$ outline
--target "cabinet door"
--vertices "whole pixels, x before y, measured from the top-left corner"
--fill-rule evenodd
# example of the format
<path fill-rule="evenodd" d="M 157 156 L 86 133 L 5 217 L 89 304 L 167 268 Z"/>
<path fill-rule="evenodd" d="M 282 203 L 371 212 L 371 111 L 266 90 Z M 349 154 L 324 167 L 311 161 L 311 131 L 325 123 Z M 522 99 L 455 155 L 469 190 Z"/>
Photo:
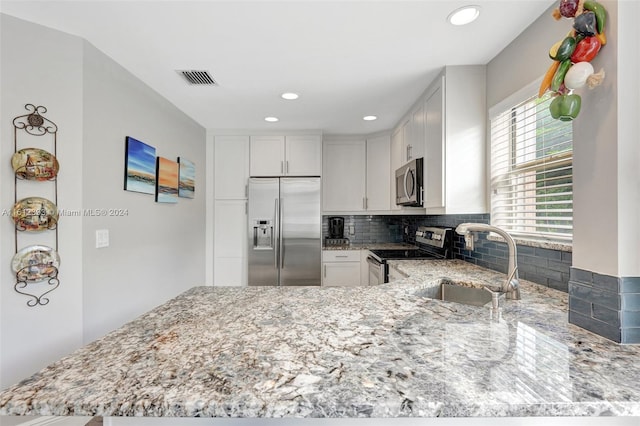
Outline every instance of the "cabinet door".
<path fill-rule="evenodd" d="M 360 262 L 325 262 L 323 265 L 323 286 L 359 286 L 361 281 L 360 272 Z"/>
<path fill-rule="evenodd" d="M 285 143 L 284 136 L 251 136 L 250 141 L 250 175 L 258 177 L 263 176 L 283 176 L 285 171 Z"/>
<path fill-rule="evenodd" d="M 403 165 L 403 159 L 402 155 L 403 153 L 402 128 L 398 128 L 393 134 L 391 139 L 390 160 L 390 204 L 391 210 L 400 210 L 401 206 L 396 205 L 396 192 L 395 171 Z"/>
<path fill-rule="evenodd" d="M 444 208 L 444 190 L 445 186 L 444 175 L 444 120 L 443 111 L 444 101 L 442 84 L 427 98 L 425 105 L 426 129 L 426 147 L 424 172 L 425 188 L 425 208 Z"/>
<path fill-rule="evenodd" d="M 402 160 L 403 158 L 402 164 L 404 164 L 411 160 L 410 153 L 410 148 L 412 139 L 411 130 L 412 132 L 411 124 L 411 120 L 407 120 L 402 126 Z"/>
<path fill-rule="evenodd" d="M 246 199 L 246 187 L 249 174 L 249 136 L 215 136 L 214 141 L 214 183 L 215 199 Z"/>
<path fill-rule="evenodd" d="M 323 211 L 360 211 L 364 210 L 366 183 L 366 166 L 365 162 L 366 152 L 364 140 L 347 140 L 343 141 L 323 141 Z"/>
<path fill-rule="evenodd" d="M 285 161 L 285 174 L 288 176 L 321 176 L 322 170 L 322 145 L 321 136 L 317 135 L 312 135 L 308 136 L 286 136 L 285 143 L 286 152 Z"/>
<path fill-rule="evenodd" d="M 246 238 L 247 219 L 246 214 L 246 200 L 216 200 L 214 212 L 214 285 L 246 285 L 246 259 L 247 255 Z"/>
<path fill-rule="evenodd" d="M 411 120 L 411 139 L 409 151 L 411 159 L 419 158 L 424 156 L 425 136 L 425 110 L 424 105 L 422 105 L 413 112 Z"/>
<path fill-rule="evenodd" d="M 366 155 L 367 163 L 366 167 L 367 173 L 367 195 L 365 204 L 366 210 L 382 210 L 386 211 L 390 210 L 390 140 L 389 136 L 381 136 L 367 140 L 366 149 Z"/>

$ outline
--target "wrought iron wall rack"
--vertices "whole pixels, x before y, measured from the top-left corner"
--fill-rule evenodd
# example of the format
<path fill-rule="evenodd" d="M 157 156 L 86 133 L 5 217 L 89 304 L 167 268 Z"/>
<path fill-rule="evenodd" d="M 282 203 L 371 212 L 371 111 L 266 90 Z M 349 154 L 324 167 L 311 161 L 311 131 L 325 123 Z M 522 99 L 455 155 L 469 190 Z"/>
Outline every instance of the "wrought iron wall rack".
<path fill-rule="evenodd" d="M 26 302 L 29 307 L 47 305 L 50 301 L 47 296 L 59 286 L 58 224 L 57 139 L 58 125 L 43 116 L 47 111 L 46 107 L 26 103 L 25 108 L 28 113 L 13 118 L 14 136 L 14 154 L 12 161 L 15 179 L 14 186 L 14 205 L 12 211 L 15 233 L 15 253 L 12 264 L 16 279 L 13 290 L 31 298 Z M 53 202 L 36 196 L 18 200 L 18 186 L 22 180 L 41 181 L 43 185 L 53 185 Z M 21 233 L 40 232 L 51 232 L 55 233 L 55 241 L 54 248 L 41 245 L 29 245 L 19 249 L 19 242 Z M 52 136 L 53 154 L 38 148 L 28 148 L 19 150 L 18 136 L 26 134 L 33 136 Z"/>

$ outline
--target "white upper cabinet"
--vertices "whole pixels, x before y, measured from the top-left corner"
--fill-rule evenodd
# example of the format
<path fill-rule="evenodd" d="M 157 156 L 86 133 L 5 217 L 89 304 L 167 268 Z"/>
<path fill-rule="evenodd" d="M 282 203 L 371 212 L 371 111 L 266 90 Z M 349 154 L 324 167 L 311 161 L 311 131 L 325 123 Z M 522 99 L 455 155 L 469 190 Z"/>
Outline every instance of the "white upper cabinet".
<path fill-rule="evenodd" d="M 363 211 L 366 195 L 366 141 L 361 139 L 353 140 L 325 140 L 323 144 L 323 211 Z"/>
<path fill-rule="evenodd" d="M 414 159 L 424 157 L 425 137 L 425 114 L 424 105 L 420 105 L 412 114 L 410 123 L 411 129 L 410 136 L 410 140 L 407 147 L 408 154 L 407 161 L 410 161 Z"/>
<path fill-rule="evenodd" d="M 390 210 L 390 188 L 391 184 L 390 179 L 390 139 L 388 135 L 367 139 L 366 144 L 366 172 L 367 180 L 366 187 L 365 210 L 372 211 L 386 211 Z"/>
<path fill-rule="evenodd" d="M 436 84 L 433 90 L 428 96 L 425 105 L 426 129 L 425 145 L 426 155 L 424 167 L 424 173 L 425 199 L 424 203 L 426 208 L 444 208 L 444 159 L 444 133 L 443 110 L 444 105 L 443 88 L 443 84 Z M 444 76 L 440 78 L 444 82 Z"/>
<path fill-rule="evenodd" d="M 447 66 L 428 88 L 398 124 L 393 134 L 391 156 L 391 173 L 398 168 L 397 147 L 402 144 L 402 164 L 419 157 L 424 157 L 424 211 L 428 214 L 487 213 L 486 190 L 486 108 L 485 83 L 486 67 L 482 65 L 466 65 L 462 66 Z M 395 204 L 395 184 L 391 183 L 391 205 Z M 402 208 L 403 211 L 414 208 Z"/>
<path fill-rule="evenodd" d="M 246 186 L 249 175 L 249 136 L 215 136 L 214 141 L 214 168 L 215 172 L 214 185 L 214 195 L 215 199 L 246 199 Z"/>
<path fill-rule="evenodd" d="M 323 184 L 323 211 L 328 212 L 350 212 L 356 214 L 360 212 L 390 212 L 390 188 L 391 184 L 390 173 L 390 138 L 387 134 L 370 138 L 366 140 L 350 137 L 332 139 L 324 141 Z"/>
<path fill-rule="evenodd" d="M 425 205 L 427 214 L 455 214 L 484 213 L 488 212 L 486 198 L 486 106 L 485 85 L 486 67 L 481 65 L 446 67 L 443 72 L 426 91 L 425 109 L 426 123 L 426 146 L 424 174 L 425 180 Z"/>
<path fill-rule="evenodd" d="M 395 171 L 402 166 L 404 162 L 403 152 L 403 133 L 401 128 L 398 128 L 393 134 L 391 138 L 390 161 L 390 202 L 391 210 L 398 211 L 396 210 L 401 210 L 401 206 L 396 205 L 395 180 Z"/>
<path fill-rule="evenodd" d="M 301 136 L 251 136 L 250 149 L 250 176 L 320 176 L 322 169 L 322 143 L 320 135 L 303 135 Z"/>
<path fill-rule="evenodd" d="M 322 143 L 321 136 L 317 135 L 311 135 L 307 136 L 285 136 L 285 174 L 289 176 L 321 176 L 322 170 Z"/>
<path fill-rule="evenodd" d="M 285 173 L 285 136 L 251 136 L 250 141 L 250 176 L 283 176 Z"/>

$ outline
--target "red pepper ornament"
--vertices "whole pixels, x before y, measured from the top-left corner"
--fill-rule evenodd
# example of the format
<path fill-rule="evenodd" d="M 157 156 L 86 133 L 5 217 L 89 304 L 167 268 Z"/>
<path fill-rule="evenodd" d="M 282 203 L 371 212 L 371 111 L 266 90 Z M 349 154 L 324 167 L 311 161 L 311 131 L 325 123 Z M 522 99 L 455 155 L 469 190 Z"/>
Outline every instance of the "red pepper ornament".
<path fill-rule="evenodd" d="M 585 62 L 589 62 L 596 57 L 601 47 L 601 43 L 599 39 L 594 36 L 586 37 L 579 42 L 573 52 L 570 58 L 572 63 Z"/>

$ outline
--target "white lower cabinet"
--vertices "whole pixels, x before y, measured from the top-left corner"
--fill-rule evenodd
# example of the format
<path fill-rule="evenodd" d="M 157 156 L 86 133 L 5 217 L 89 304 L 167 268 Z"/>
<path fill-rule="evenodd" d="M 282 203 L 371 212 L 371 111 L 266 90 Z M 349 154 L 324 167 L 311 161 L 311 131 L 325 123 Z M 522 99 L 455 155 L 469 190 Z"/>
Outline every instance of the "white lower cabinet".
<path fill-rule="evenodd" d="M 322 255 L 323 264 L 322 265 L 322 286 L 345 286 L 349 287 L 361 285 L 361 265 L 360 250 L 323 250 Z"/>
<path fill-rule="evenodd" d="M 214 237 L 214 282 L 216 286 L 247 286 L 247 232 L 246 200 L 215 200 Z"/>

